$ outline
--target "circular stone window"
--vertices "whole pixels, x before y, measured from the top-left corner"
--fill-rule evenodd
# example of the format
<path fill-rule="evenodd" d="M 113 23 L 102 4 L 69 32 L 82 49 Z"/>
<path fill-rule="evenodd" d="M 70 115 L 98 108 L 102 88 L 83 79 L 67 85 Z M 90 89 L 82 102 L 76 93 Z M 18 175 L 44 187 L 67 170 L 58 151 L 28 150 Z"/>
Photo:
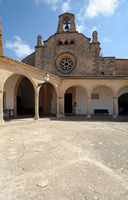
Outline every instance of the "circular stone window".
<path fill-rule="evenodd" d="M 75 63 L 75 57 L 72 55 L 61 55 L 57 58 L 56 63 L 57 67 L 60 72 L 65 74 L 69 73 L 74 69 Z"/>

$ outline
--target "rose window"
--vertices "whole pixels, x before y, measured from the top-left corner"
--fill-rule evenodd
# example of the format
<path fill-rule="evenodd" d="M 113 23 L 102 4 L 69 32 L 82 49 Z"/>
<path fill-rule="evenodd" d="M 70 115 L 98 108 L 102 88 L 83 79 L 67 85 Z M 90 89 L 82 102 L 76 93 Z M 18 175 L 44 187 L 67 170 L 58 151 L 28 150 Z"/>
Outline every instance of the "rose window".
<path fill-rule="evenodd" d="M 75 68 L 76 64 L 76 60 L 75 56 L 69 53 L 65 53 L 58 55 L 58 58 L 57 56 L 55 63 L 56 61 L 56 66 L 58 71 L 63 74 L 68 74 L 72 72 Z"/>
<path fill-rule="evenodd" d="M 67 73 L 71 71 L 73 67 L 73 61 L 68 57 L 64 58 L 60 61 L 60 70 L 65 73 Z"/>

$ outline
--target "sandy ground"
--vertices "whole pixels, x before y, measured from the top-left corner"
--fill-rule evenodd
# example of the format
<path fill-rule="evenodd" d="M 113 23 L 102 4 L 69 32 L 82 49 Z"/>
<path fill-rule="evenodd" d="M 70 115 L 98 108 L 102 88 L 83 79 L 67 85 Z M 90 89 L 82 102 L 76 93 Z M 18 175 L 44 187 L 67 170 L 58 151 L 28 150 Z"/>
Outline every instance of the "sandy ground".
<path fill-rule="evenodd" d="M 128 122 L 105 122 L 101 121 L 95 122 L 75 120 L 74 121 L 66 120 L 61 121 L 44 119 L 37 121 L 30 119 L 18 120 L 6 123 L 2 126 L 0 126 L 0 200 L 128 200 Z"/>

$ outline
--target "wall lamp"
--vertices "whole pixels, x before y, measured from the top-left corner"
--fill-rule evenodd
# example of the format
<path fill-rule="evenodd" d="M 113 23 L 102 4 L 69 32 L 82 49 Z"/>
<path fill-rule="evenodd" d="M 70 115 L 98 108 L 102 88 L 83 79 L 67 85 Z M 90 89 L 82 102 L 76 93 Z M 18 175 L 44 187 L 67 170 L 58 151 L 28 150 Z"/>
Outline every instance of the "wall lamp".
<path fill-rule="evenodd" d="M 43 76 L 43 80 L 45 80 L 41 83 L 38 83 L 38 87 L 42 86 L 43 83 L 44 85 L 44 83 L 49 81 L 49 77 L 50 77 L 48 73 L 47 73 Z"/>

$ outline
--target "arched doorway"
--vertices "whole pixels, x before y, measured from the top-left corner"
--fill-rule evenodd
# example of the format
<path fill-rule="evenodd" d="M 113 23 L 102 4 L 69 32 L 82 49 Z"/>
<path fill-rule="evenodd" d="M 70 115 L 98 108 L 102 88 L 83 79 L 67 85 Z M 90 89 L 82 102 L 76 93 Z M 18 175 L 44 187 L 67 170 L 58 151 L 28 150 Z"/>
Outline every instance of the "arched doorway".
<path fill-rule="evenodd" d="M 34 88 L 31 81 L 26 77 L 22 75 L 17 75 L 17 74 L 9 77 L 6 81 L 4 85 L 4 97 L 3 101 L 4 119 L 9 118 L 13 116 L 13 117 L 22 116 L 22 117 L 27 116 L 34 116 Z"/>
<path fill-rule="evenodd" d="M 20 80 L 18 82 L 18 87 L 16 89 L 16 106 L 17 112 L 16 112 L 18 116 L 34 116 L 34 89 L 32 84 L 28 78 L 24 77 L 20 77 Z"/>
<path fill-rule="evenodd" d="M 117 94 L 118 100 L 118 115 L 128 115 L 128 86 L 126 86 L 128 85 L 124 86 L 121 88 L 120 89 Z"/>
<path fill-rule="evenodd" d="M 124 93 L 126 94 L 121 94 L 123 95 L 119 96 L 118 101 L 118 107 L 119 115 L 128 115 L 128 93 Z"/>
<path fill-rule="evenodd" d="M 87 95 L 85 89 L 80 86 L 71 86 L 73 87 L 69 87 L 66 91 L 64 95 L 64 109 L 65 115 L 86 115 L 87 113 Z"/>
<path fill-rule="evenodd" d="M 45 116 L 55 116 L 57 112 L 57 95 L 55 89 L 53 85 L 47 82 L 43 84 L 42 85 L 39 92 L 39 113 L 40 117 Z"/>

